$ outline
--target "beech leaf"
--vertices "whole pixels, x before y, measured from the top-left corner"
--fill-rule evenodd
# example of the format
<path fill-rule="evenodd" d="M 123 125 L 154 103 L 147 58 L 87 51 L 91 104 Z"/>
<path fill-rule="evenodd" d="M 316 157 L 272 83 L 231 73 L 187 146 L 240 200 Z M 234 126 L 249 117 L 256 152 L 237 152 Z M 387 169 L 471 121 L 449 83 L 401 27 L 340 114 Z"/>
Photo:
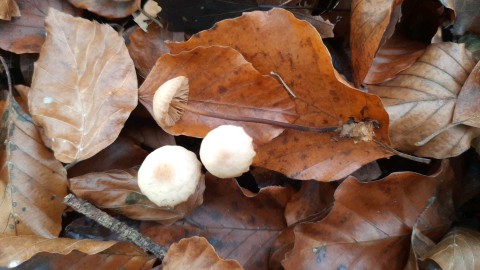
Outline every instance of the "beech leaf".
<path fill-rule="evenodd" d="M 0 20 L 11 20 L 12 17 L 17 17 L 21 16 L 20 11 L 18 5 L 15 0 L 4 0 L 0 1 Z"/>
<path fill-rule="evenodd" d="M 4 235 L 35 235 L 47 238 L 57 237 L 62 228 L 61 218 L 65 207 L 62 203 L 63 198 L 67 193 L 67 185 L 66 172 L 60 162 L 56 160 L 50 150 L 45 147 L 35 126 L 30 116 L 23 112 L 14 99 L 8 96 L 2 95 L 1 102 L 2 120 L 1 125 L 0 139 L 2 143 L 1 152 L 0 211 L 0 226 Z"/>
<path fill-rule="evenodd" d="M 395 148 L 422 156 L 427 156 L 441 159 L 458 155 L 470 148 L 470 143 L 476 132 L 473 128 L 462 125 L 457 125 L 447 129 L 421 147 L 416 146 L 415 143 L 419 142 L 438 130 L 447 127 L 452 122 L 456 105 L 458 97 L 475 65 L 476 61 L 463 45 L 451 43 L 437 43 L 429 46 L 421 57 L 409 68 L 399 73 L 391 80 L 381 84 L 368 86 L 369 92 L 379 95 L 382 99 L 390 116 L 390 132 L 392 141 Z M 468 99 L 475 98 L 469 95 Z"/>
<path fill-rule="evenodd" d="M 441 3 L 446 7 L 453 10 L 455 14 L 455 19 L 452 30 L 452 33 L 456 35 L 462 35 L 468 31 L 474 32 L 480 35 L 480 3 L 475 0 L 440 0 Z"/>
<path fill-rule="evenodd" d="M 62 0 L 45 0 L 41 1 L 35 0 L 17 0 L 20 7 L 20 12 L 23 16 L 14 18 L 10 21 L 0 21 L 0 48 L 17 54 L 30 53 L 38 53 L 45 39 L 46 33 L 45 34 L 44 20 L 49 8 L 51 7 L 73 15 L 78 13 L 78 10 L 66 1 Z"/>
<path fill-rule="evenodd" d="M 174 244 L 170 247 L 162 263 L 163 269 L 168 270 L 194 269 L 203 270 L 221 270 L 225 269 L 234 270 L 242 270 L 243 268 L 236 260 L 225 260 L 219 257 L 215 251 L 214 247 L 208 243 L 208 241 L 203 237 L 194 236 L 196 237 L 185 238 Z"/>
<path fill-rule="evenodd" d="M 214 28 L 202 32 L 183 43 L 169 43 L 168 46 L 173 54 L 187 51 L 200 46 L 229 46 L 239 51 L 261 74 L 268 75 L 273 71 L 279 74 L 296 95 L 294 99 L 296 113 L 300 116 L 294 123 L 300 125 L 320 128 L 325 127 L 337 127 L 353 118 L 358 120 L 373 119 L 380 123 L 380 128 L 375 130 L 375 139 L 389 145 L 388 132 L 388 117 L 378 97 L 361 92 L 345 84 L 335 71 L 331 62 L 331 57 L 316 29 L 306 22 L 297 19 L 288 11 L 281 9 L 273 9 L 266 12 L 257 11 L 244 14 L 240 17 L 219 22 Z M 287 130 L 270 142 L 256 149 L 257 155 L 254 161 L 254 165 L 278 171 L 292 178 L 304 180 L 314 179 L 324 181 L 338 180 L 348 175 L 363 165 L 379 158 L 390 156 L 390 153 L 373 142 L 355 142 L 351 139 L 340 139 L 337 133 L 320 133 Z"/>
<path fill-rule="evenodd" d="M 103 25 L 80 18 L 75 18 L 51 8 L 46 19 L 47 39 L 41 51 L 39 60 L 35 64 L 35 69 L 28 100 L 30 112 L 36 124 L 40 126 L 49 140 L 46 144 L 51 146 L 56 158 L 65 163 L 75 162 L 89 158 L 105 148 L 115 140 L 129 115 L 137 104 L 137 80 L 133 63 L 122 38 L 109 25 Z"/>
<path fill-rule="evenodd" d="M 123 1 L 109 0 L 67 0 L 72 4 L 78 8 L 86 9 L 94 13 L 104 17 L 112 19 L 117 18 L 123 18 L 133 14 L 133 12 L 137 11 L 141 1 L 139 0 L 127 0 Z"/>

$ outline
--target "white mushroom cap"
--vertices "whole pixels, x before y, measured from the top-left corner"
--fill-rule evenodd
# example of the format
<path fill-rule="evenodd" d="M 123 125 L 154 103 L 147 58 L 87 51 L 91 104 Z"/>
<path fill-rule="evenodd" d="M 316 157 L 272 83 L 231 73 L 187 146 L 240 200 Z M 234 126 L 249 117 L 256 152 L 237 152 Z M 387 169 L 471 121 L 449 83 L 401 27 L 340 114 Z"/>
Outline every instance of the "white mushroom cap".
<path fill-rule="evenodd" d="M 251 164 L 256 153 L 253 146 L 252 138 L 246 133 L 242 127 L 230 125 L 222 125 L 210 131 L 202 141 L 200 149 L 200 157 L 202 162 L 208 171 L 215 176 L 221 178 L 227 178 L 236 177 L 249 170 Z"/>
<path fill-rule="evenodd" d="M 183 103 L 187 103 L 189 90 L 188 78 L 184 76 L 179 76 L 169 80 L 160 86 L 157 90 L 154 95 L 153 102 L 153 112 L 155 120 L 157 121 L 162 128 L 172 126 L 180 119 L 183 114 L 182 110 L 171 105 L 172 99 Z"/>
<path fill-rule="evenodd" d="M 195 191 L 201 176 L 201 164 L 194 153 L 180 146 L 164 146 L 157 149 L 148 155 L 142 164 L 138 172 L 138 184 L 142 193 L 155 204 L 161 207 L 166 206 L 172 207 L 187 200 Z"/>

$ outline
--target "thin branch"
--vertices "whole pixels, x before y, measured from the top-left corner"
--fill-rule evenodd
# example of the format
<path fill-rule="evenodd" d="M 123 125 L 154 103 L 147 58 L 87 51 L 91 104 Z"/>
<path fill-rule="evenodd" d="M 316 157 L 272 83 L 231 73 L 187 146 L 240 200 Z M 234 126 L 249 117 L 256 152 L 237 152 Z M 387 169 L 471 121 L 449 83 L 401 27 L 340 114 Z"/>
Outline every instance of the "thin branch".
<path fill-rule="evenodd" d="M 78 212 L 95 221 L 105 227 L 118 234 L 120 238 L 128 240 L 146 251 L 148 251 L 155 255 L 160 260 L 162 261 L 168 249 L 156 243 L 149 238 L 143 235 L 123 222 L 117 220 L 88 202 L 78 198 L 73 194 L 69 194 L 65 197 L 63 202 Z"/>
<path fill-rule="evenodd" d="M 4 58 L 0 55 L 0 60 L 4 68 L 7 78 L 9 94 L 12 95 L 13 93 L 12 82 L 10 73 L 9 68 Z"/>
<path fill-rule="evenodd" d="M 387 145 L 386 145 L 379 141 L 374 139 L 373 141 L 379 145 L 383 148 L 401 157 L 418 162 L 428 164 L 432 161 L 430 159 L 413 156 L 405 153 L 403 153 Z"/>

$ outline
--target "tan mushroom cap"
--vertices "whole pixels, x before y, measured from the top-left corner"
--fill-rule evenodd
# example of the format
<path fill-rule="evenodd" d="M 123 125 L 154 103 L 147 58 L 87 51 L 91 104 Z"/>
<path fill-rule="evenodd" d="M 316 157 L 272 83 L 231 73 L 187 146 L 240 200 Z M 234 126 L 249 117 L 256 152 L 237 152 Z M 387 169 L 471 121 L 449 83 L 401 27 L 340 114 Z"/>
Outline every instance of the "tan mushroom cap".
<path fill-rule="evenodd" d="M 195 191 L 201 177 L 201 164 L 194 153 L 180 146 L 164 146 L 157 149 L 148 155 L 142 164 L 138 172 L 138 185 L 142 193 L 152 202 L 161 207 L 173 207 L 187 200 Z"/>
<path fill-rule="evenodd" d="M 215 176 L 221 178 L 229 178 L 239 176 L 248 170 L 256 153 L 254 150 L 252 138 L 246 133 L 242 127 L 230 125 L 222 125 L 210 131 L 202 141 L 200 149 L 200 158 L 206 169 Z"/>
<path fill-rule="evenodd" d="M 153 111 L 154 117 L 158 124 L 162 127 L 169 127 L 174 125 L 180 119 L 183 114 L 183 110 L 171 105 L 173 100 L 183 103 L 187 103 L 188 100 L 189 88 L 188 78 L 184 76 L 179 76 L 169 80 L 160 86 L 157 90 L 154 95 L 153 102 Z"/>

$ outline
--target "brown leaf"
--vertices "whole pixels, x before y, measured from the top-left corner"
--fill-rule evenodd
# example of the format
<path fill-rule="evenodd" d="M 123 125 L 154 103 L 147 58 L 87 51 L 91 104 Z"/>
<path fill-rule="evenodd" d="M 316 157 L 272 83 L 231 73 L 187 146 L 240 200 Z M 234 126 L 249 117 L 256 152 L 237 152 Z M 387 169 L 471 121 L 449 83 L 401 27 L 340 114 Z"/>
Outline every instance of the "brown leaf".
<path fill-rule="evenodd" d="M 30 116 L 24 113 L 14 99 L 4 95 L 1 99 L 2 109 L 1 136 L 0 140 L 2 143 L 1 158 L 0 205 L 0 226 L 4 235 L 35 235 L 47 238 L 57 237 L 62 228 L 61 219 L 65 207 L 62 203 L 62 199 L 67 193 L 66 173 L 61 163 L 56 160 L 51 152 L 43 144 Z"/>
<path fill-rule="evenodd" d="M 15 18 L 8 22 L 0 21 L 0 31 L 3 35 L 0 35 L 0 48 L 17 54 L 28 53 L 38 53 L 45 39 L 46 35 L 44 25 L 44 20 L 49 8 L 51 7 L 69 14 L 76 14 L 79 12 L 75 8 L 66 1 L 60 0 L 45 0 L 41 1 L 33 0 L 17 0 L 20 7 L 21 17 Z"/>
<path fill-rule="evenodd" d="M 21 16 L 19 8 L 15 0 L 0 0 L 0 19 L 3 20 L 11 20 L 12 17 L 17 17 Z"/>
<path fill-rule="evenodd" d="M 403 269 L 409 254 L 409 248 L 412 229 L 444 183 L 450 183 L 453 179 L 453 174 L 447 162 L 443 162 L 439 171 L 431 176 L 425 176 L 409 172 L 394 173 L 380 181 L 369 183 L 358 183 L 354 177 L 347 178 L 337 189 L 335 193 L 335 204 L 329 215 L 321 221 L 316 223 L 298 225 L 295 230 L 295 245 L 283 263 L 286 269 Z M 432 230 L 436 229 L 437 223 L 428 223 L 424 225 Z"/>
<path fill-rule="evenodd" d="M 139 73 L 139 75 L 145 78 L 153 67 L 158 58 L 162 55 L 169 52 L 169 51 L 164 42 L 165 40 L 178 41 L 183 41 L 185 40 L 183 32 L 171 32 L 155 24 L 151 24 L 148 28 L 148 32 L 144 32 L 141 28 L 137 27 L 135 29 L 128 37 L 130 42 L 127 47 L 132 58 Z"/>
<path fill-rule="evenodd" d="M 478 103 L 480 100 L 480 60 L 473 69 L 466 80 L 461 89 L 457 99 L 452 122 L 462 122 L 462 124 L 475 127 L 480 128 L 480 109 Z"/>
<path fill-rule="evenodd" d="M 86 159 L 94 155 L 109 145 L 115 140 L 129 115 L 137 104 L 137 80 L 133 63 L 122 38 L 109 25 L 103 25 L 80 18 L 76 18 L 50 8 L 46 19 L 47 39 L 41 51 L 39 60 L 35 64 L 35 69 L 32 84 L 32 88 L 29 94 L 29 108 L 35 123 L 41 127 L 49 139 L 56 158 L 65 163 L 74 162 Z"/>
<path fill-rule="evenodd" d="M 89 255 L 75 250 L 65 255 L 52 253 L 39 253 L 14 269 L 37 269 L 43 267 L 50 270 L 61 270 L 66 269 L 73 270 L 96 269 L 102 269 L 147 270 L 151 269 L 156 260 L 157 259 L 142 252 L 132 245 L 123 245 L 117 244 L 106 250 L 95 254 Z"/>
<path fill-rule="evenodd" d="M 380 47 L 388 26 L 391 20 L 395 18 L 395 10 L 404 0 L 375 0 L 371 1 L 363 0 L 352 0 L 352 8 L 350 43 L 352 54 L 352 62 L 354 70 L 354 77 L 355 85 L 359 86 L 362 82 L 367 74 L 374 59 L 376 52 Z M 396 21 L 392 20 L 394 26 Z"/>
<path fill-rule="evenodd" d="M 112 19 L 117 18 L 123 18 L 132 15 L 133 12 L 137 11 L 141 1 L 139 0 L 128 0 L 124 1 L 106 0 L 67 0 L 77 8 L 86 9 L 94 13 L 104 17 Z"/>
<path fill-rule="evenodd" d="M 166 81 L 178 76 L 186 76 L 189 80 L 189 90 L 188 105 L 194 108 L 221 114 L 269 119 L 284 122 L 292 121 L 296 117 L 293 104 L 285 91 L 279 83 L 271 77 L 263 76 L 248 63 L 239 52 L 231 48 L 216 46 L 200 47 L 190 51 L 182 52 L 176 55 L 166 54 L 160 57 L 139 90 L 140 101 L 152 114 L 152 106 L 153 96 L 157 89 Z M 212 129 L 218 126 L 233 123 L 239 126 L 243 126 L 248 134 L 259 144 L 266 143 L 281 133 L 284 129 L 266 125 L 230 121 L 217 118 L 207 117 L 186 111 L 177 124 L 166 129 L 172 135 L 186 135 L 196 137 L 203 137 Z"/>
<path fill-rule="evenodd" d="M 170 247 L 162 263 L 164 270 L 198 269 L 199 270 L 222 270 L 224 269 L 239 270 L 244 268 L 235 260 L 225 260 L 219 257 L 213 246 L 209 244 L 206 238 L 195 236 L 190 238 L 185 238 L 174 244 Z"/>
<path fill-rule="evenodd" d="M 206 237 L 221 257 L 236 260 L 247 269 L 268 269 L 270 248 L 276 238 L 287 225 L 283 216 L 284 208 L 290 197 L 290 190 L 282 187 L 272 187 L 261 189 L 258 194 L 245 196 L 234 179 L 217 179 L 207 173 L 206 178 L 206 190 L 204 196 L 204 203 L 185 219 L 167 227 L 152 223 L 142 223 L 140 231 L 165 247 L 183 238 L 198 235 Z"/>
<path fill-rule="evenodd" d="M 457 101 L 457 97 L 475 64 L 474 58 L 462 45 L 451 43 L 437 43 L 429 46 L 421 57 L 409 68 L 401 72 L 393 79 L 379 85 L 372 85 L 368 87 L 369 91 L 380 96 L 390 115 L 390 132 L 394 147 L 402 151 L 411 152 L 417 155 L 433 157 L 439 159 L 458 155 L 467 150 L 476 131 L 469 127 L 461 125 L 450 128 L 434 138 L 424 146 L 418 148 L 415 144 L 436 131 L 447 126 L 451 123 L 455 106 Z"/>
<path fill-rule="evenodd" d="M 422 258 L 423 261 L 434 260 L 440 267 L 440 269 L 446 269 L 467 270 L 480 269 L 480 262 L 478 259 L 480 255 L 480 232 L 467 228 L 455 227 L 439 243 Z"/>
<path fill-rule="evenodd" d="M 452 33 L 458 35 L 463 35 L 466 31 L 474 32 L 480 35 L 480 3 L 475 0 L 440 0 L 441 3 L 446 7 L 453 10 L 455 14 L 455 21 L 452 29 Z"/>
<path fill-rule="evenodd" d="M 392 38 L 388 39 L 384 45 L 380 47 L 373 60 L 373 62 L 364 80 L 364 83 L 371 84 L 378 84 L 393 78 L 398 73 L 404 70 L 413 64 L 423 53 L 428 44 L 408 39 L 400 35 L 394 35 Z"/>
<path fill-rule="evenodd" d="M 334 36 L 333 30 L 335 25 L 332 23 L 327 19 L 325 19 L 320 16 L 315 16 L 310 14 L 310 11 L 306 10 L 304 12 L 300 11 L 296 12 L 293 12 L 296 18 L 307 21 L 309 23 L 316 29 L 322 38 L 333 38 Z"/>
<path fill-rule="evenodd" d="M 376 130 L 375 134 L 378 140 L 388 144 L 388 118 L 378 97 L 361 92 L 348 86 L 339 80 L 331 63 L 331 58 L 318 33 L 311 25 L 294 17 L 291 13 L 282 9 L 274 9 L 267 12 L 252 12 L 235 19 L 227 20 L 217 23 L 215 28 L 200 33 L 184 43 L 173 43 L 167 44 L 173 53 L 190 50 L 198 46 L 216 45 L 231 46 L 240 52 L 258 70 L 264 75 L 274 71 L 281 75 L 285 81 L 297 96 L 294 100 L 297 114 L 301 117 L 294 123 L 305 126 L 326 127 L 338 126 L 339 122 L 346 123 L 350 117 L 358 119 L 375 119 L 381 124 L 381 128 Z M 349 139 L 338 140 L 338 134 L 315 133 L 287 130 L 268 144 L 257 149 L 257 155 L 254 161 L 254 165 L 281 172 L 292 178 L 304 180 L 311 179 L 326 181 L 336 180 L 345 177 L 363 165 L 377 159 L 391 155 L 373 142 L 361 142 L 357 144 Z"/>
<path fill-rule="evenodd" d="M 112 171 L 97 173 L 90 173 L 82 176 L 69 179 L 69 188 L 75 195 L 94 204 L 98 207 L 105 210 L 109 210 L 136 220 L 147 220 L 159 222 L 163 224 L 171 224 L 190 213 L 203 202 L 203 192 L 205 188 L 203 177 L 201 179 L 195 193 L 191 195 L 187 201 L 178 205 L 173 208 L 159 207 L 150 201 L 146 196 L 142 194 L 138 186 L 136 177 L 137 171 L 133 170 L 124 171 L 122 170 L 112 170 Z"/>

